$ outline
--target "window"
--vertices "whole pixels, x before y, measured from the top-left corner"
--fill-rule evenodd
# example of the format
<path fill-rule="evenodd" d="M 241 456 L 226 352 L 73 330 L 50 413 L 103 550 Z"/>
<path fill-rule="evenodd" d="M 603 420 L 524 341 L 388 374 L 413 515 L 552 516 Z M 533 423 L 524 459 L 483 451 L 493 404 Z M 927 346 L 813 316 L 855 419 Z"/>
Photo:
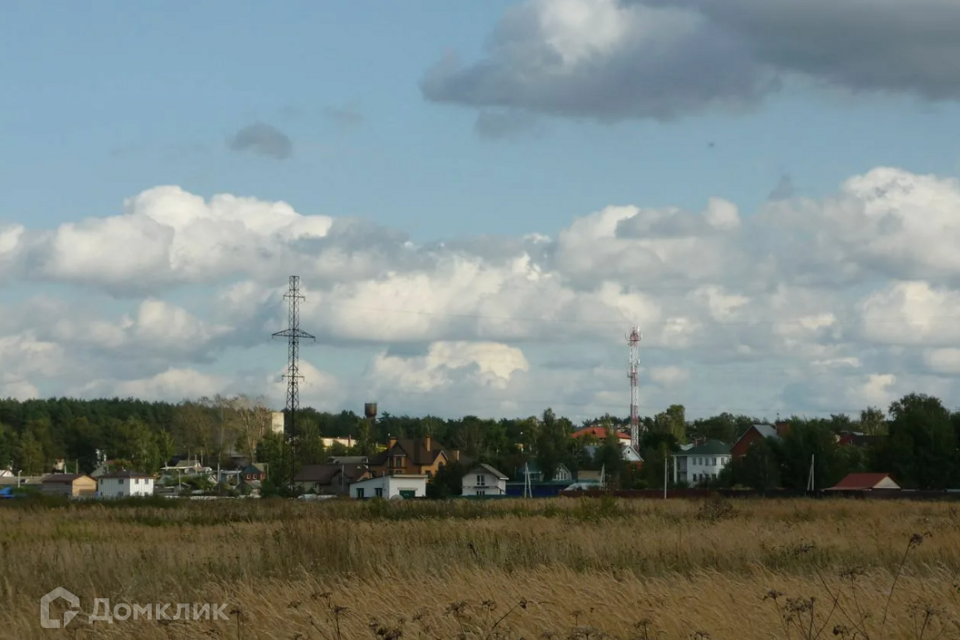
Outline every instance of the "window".
<path fill-rule="evenodd" d="M 122 479 L 118 479 L 118 484 L 122 486 L 124 484 L 124 480 Z"/>
<path fill-rule="evenodd" d="M 479 489 L 476 491 L 476 495 L 479 496 L 485 496 L 486 494 L 485 490 L 481 489 Z"/>
<path fill-rule="evenodd" d="M 479 486 L 485 486 L 486 484 L 485 479 L 486 479 L 485 475 L 481 474 L 480 474 L 476 476 L 476 485 Z"/>
<path fill-rule="evenodd" d="M 357 498 L 363 499 L 365 497 L 364 494 L 364 488 L 358 488 L 357 491 Z"/>
<path fill-rule="evenodd" d="M 375 497 L 383 497 L 383 489 L 378 487 L 379 488 L 375 488 Z"/>
<path fill-rule="evenodd" d="M 399 493 L 400 497 L 405 499 L 414 498 L 416 497 L 416 490 L 400 490 Z"/>

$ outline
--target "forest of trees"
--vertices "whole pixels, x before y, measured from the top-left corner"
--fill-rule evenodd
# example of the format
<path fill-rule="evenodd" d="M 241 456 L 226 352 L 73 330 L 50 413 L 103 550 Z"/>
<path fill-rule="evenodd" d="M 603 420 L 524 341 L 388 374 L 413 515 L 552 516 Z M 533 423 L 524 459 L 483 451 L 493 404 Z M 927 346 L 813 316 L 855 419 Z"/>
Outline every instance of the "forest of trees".
<path fill-rule="evenodd" d="M 384 412 L 373 424 L 354 412 L 326 413 L 304 408 L 298 413 L 295 458 L 289 455 L 284 437 L 270 432 L 271 413 L 260 398 L 218 396 L 176 403 L 148 402 L 132 399 L 79 400 L 64 398 L 22 401 L 0 399 L 0 468 L 29 475 L 50 471 L 58 458 L 66 461 L 67 469 L 90 473 L 97 465 L 98 453 L 142 471 L 154 472 L 175 456 L 195 457 L 212 466 L 227 463 L 229 451 L 270 465 L 271 477 L 289 477 L 290 465 L 320 464 L 331 455 L 355 454 L 370 455 L 390 437 L 422 437 L 428 435 L 470 460 L 489 462 L 509 474 L 531 459 L 549 476 L 561 461 L 572 470 L 604 466 L 614 485 L 625 488 L 662 487 L 664 466 L 685 442 L 711 438 L 730 444 L 761 418 L 726 413 L 688 422 L 683 405 L 673 405 L 657 415 L 643 418 L 645 428 L 640 450 L 645 462 L 639 472 L 623 464 L 615 436 L 599 443 L 569 436 L 578 426 L 598 423 L 624 429 L 627 419 L 606 415 L 577 424 L 547 408 L 540 416 L 497 420 L 468 416 L 457 419 L 397 416 Z M 829 487 L 851 471 L 890 471 L 904 487 L 927 489 L 960 487 L 960 412 L 952 412 L 936 397 L 912 393 L 891 404 L 886 411 L 871 406 L 854 419 L 844 415 L 813 419 L 790 417 L 787 437 L 755 446 L 740 464 L 729 467 L 716 484 L 764 489 L 776 487 L 805 489 L 811 456 L 815 455 L 817 488 Z M 885 436 L 868 448 L 838 445 L 835 436 L 845 430 Z M 355 447 L 324 448 L 320 437 L 354 437 Z M 601 444 L 597 460 L 584 453 L 586 444 Z"/>

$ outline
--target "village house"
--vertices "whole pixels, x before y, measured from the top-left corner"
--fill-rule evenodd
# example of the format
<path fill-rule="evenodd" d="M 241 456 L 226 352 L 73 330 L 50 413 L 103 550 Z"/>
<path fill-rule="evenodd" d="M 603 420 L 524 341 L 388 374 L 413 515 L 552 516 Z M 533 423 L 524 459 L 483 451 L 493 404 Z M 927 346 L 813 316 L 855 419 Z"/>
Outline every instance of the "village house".
<path fill-rule="evenodd" d="M 265 481 L 267 477 L 267 467 L 266 463 L 252 463 L 243 468 L 240 472 L 240 476 L 244 482 L 253 482 L 251 481 L 261 482 Z"/>
<path fill-rule="evenodd" d="M 603 426 L 594 424 L 577 430 L 571 434 L 571 438 L 577 439 L 582 438 L 586 438 L 591 440 L 595 439 L 602 442 L 607 438 L 607 428 Z M 619 440 L 629 445 L 631 438 L 629 434 L 611 427 L 611 429 Z"/>
<path fill-rule="evenodd" d="M 436 474 L 438 470 L 453 461 L 459 461 L 461 453 L 457 450 L 447 450 L 439 443 L 433 440 L 429 435 L 421 439 L 401 439 L 391 438 L 386 449 L 374 455 L 369 458 L 369 468 L 372 476 L 393 475 L 423 475 L 429 478 Z"/>
<path fill-rule="evenodd" d="M 464 475 L 462 479 L 462 496 L 501 496 L 506 495 L 506 483 L 508 477 L 488 464 L 482 463 L 477 465 Z"/>
<path fill-rule="evenodd" d="M 312 493 L 322 495 L 345 495 L 349 493 L 349 488 L 352 483 L 371 477 L 370 473 L 366 465 L 361 463 L 343 464 L 329 463 L 320 465 L 306 465 L 294 476 L 294 484 L 301 493 Z"/>
<path fill-rule="evenodd" d="M 118 498 L 152 496 L 154 492 L 154 478 L 149 475 L 134 471 L 118 471 L 105 474 L 97 479 L 99 496 L 103 498 Z"/>
<path fill-rule="evenodd" d="M 674 483 L 684 482 L 693 487 L 703 483 L 716 480 L 723 468 L 729 464 L 732 458 L 730 446 L 717 440 L 708 440 L 674 455 L 673 476 Z"/>
<path fill-rule="evenodd" d="M 781 440 L 789 431 L 789 424 L 784 422 L 780 422 L 775 425 L 761 424 L 753 424 L 730 448 L 731 459 L 738 460 L 746 456 L 751 445 L 755 442 L 769 438 L 776 440 Z"/>
<path fill-rule="evenodd" d="M 41 492 L 50 495 L 57 495 L 75 498 L 82 498 L 95 497 L 97 490 L 97 481 L 93 478 L 84 474 L 51 474 L 43 478 L 41 482 Z"/>
<path fill-rule="evenodd" d="M 390 499 L 395 498 L 409 499 L 426 497 L 427 475 L 415 474 L 388 474 L 376 477 L 372 477 L 355 482 L 350 485 L 350 497 L 355 499 L 378 498 Z"/>

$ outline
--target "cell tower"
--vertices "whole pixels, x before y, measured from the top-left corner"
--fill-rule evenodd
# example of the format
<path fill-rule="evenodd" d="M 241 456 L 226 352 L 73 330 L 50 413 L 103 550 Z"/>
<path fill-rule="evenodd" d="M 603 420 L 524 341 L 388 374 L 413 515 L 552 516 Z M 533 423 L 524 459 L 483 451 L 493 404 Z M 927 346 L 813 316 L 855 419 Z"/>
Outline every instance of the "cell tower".
<path fill-rule="evenodd" d="M 288 338 L 288 364 L 287 373 L 283 376 L 287 381 L 285 435 L 287 440 L 290 444 L 292 455 L 296 431 L 296 414 L 299 409 L 299 382 L 303 377 L 299 372 L 299 343 L 301 339 L 315 340 L 315 336 L 300 330 L 299 307 L 300 301 L 306 299 L 300 294 L 299 285 L 299 276 L 290 276 L 288 292 L 283 297 L 288 300 L 288 329 L 271 334 L 273 338 L 281 337 Z M 291 460 L 291 487 L 293 482 L 294 465 Z"/>
<path fill-rule="evenodd" d="M 630 428 L 631 446 L 639 452 L 640 436 L 639 413 L 639 344 L 642 337 L 639 327 L 635 325 L 626 337 L 629 348 L 629 362 L 628 375 L 630 382 L 631 393 L 630 412 Z"/>

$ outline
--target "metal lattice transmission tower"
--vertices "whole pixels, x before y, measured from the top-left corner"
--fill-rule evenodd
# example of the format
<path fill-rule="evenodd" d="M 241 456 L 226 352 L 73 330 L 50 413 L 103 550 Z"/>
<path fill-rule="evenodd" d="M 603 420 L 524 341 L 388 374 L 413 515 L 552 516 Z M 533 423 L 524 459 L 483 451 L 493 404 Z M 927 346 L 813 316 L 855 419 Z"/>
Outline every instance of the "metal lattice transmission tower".
<path fill-rule="evenodd" d="M 631 331 L 626 337 L 629 348 L 629 358 L 628 377 L 630 381 L 631 396 L 630 407 L 630 428 L 631 446 L 639 452 L 640 438 L 639 409 L 639 360 L 640 342 L 642 335 L 638 326 L 634 326 Z"/>
<path fill-rule="evenodd" d="M 314 336 L 300 329 L 299 303 L 306 298 L 300 293 L 299 284 L 299 276 L 290 276 L 288 292 L 282 297 L 288 300 L 288 329 L 271 334 L 275 338 L 279 337 L 288 339 L 288 363 L 287 372 L 283 376 L 287 381 L 285 435 L 291 447 L 292 452 L 296 435 L 296 415 L 299 408 L 299 381 L 304 378 L 299 372 L 299 344 L 301 339 L 315 340 Z M 294 464 L 291 464 L 291 486 L 293 481 L 292 477 Z"/>

